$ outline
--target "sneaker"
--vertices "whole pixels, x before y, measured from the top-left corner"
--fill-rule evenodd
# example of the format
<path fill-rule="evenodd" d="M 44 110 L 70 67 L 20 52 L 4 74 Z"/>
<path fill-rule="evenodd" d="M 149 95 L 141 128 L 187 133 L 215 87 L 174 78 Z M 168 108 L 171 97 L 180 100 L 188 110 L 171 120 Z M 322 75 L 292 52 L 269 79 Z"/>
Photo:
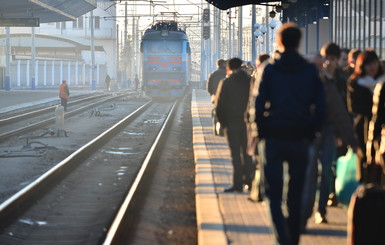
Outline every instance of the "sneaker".
<path fill-rule="evenodd" d="M 317 212 L 315 215 L 315 224 L 329 223 L 328 222 L 326 218 L 325 215 L 320 214 L 322 213 Z"/>
<path fill-rule="evenodd" d="M 330 207 L 334 207 L 338 205 L 338 201 L 336 196 L 335 193 L 331 193 L 329 196 L 329 201 L 328 199 L 327 205 Z"/>

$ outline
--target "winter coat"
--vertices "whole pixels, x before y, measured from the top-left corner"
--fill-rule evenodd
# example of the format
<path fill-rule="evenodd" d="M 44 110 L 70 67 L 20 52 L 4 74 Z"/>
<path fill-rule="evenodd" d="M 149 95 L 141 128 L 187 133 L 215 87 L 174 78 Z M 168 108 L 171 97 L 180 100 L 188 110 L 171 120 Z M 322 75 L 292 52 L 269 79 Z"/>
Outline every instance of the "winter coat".
<path fill-rule="evenodd" d="M 210 95 L 215 95 L 220 81 L 226 77 L 226 70 L 224 67 L 220 67 L 219 69 L 215 71 L 210 74 L 208 78 L 207 87 L 207 91 L 208 91 Z"/>
<path fill-rule="evenodd" d="M 358 142 L 361 149 L 364 154 L 364 159 L 365 161 L 366 143 L 368 139 L 368 132 L 369 122 L 372 116 L 372 112 L 373 100 L 372 102 L 373 95 L 372 91 L 367 87 L 363 86 L 359 84 L 357 79 L 349 80 L 348 84 L 347 95 L 347 105 L 349 113 L 354 116 L 354 120 L 353 125 L 356 132 L 358 138 Z"/>
<path fill-rule="evenodd" d="M 258 94 L 255 101 L 256 122 L 258 129 L 258 134 L 260 138 L 272 138 L 294 140 L 313 140 L 316 134 L 320 132 L 326 115 L 326 109 L 324 88 L 315 65 L 309 63 L 301 56 L 296 52 L 292 51 L 288 51 L 281 54 L 277 54 L 276 57 L 263 67 L 259 73 L 256 83 L 258 87 Z"/>
<path fill-rule="evenodd" d="M 62 83 L 60 86 L 59 95 L 60 98 L 68 99 L 70 94 L 69 91 L 68 87 L 66 83 Z"/>
<path fill-rule="evenodd" d="M 228 126 L 231 123 L 239 123 L 245 122 L 245 113 L 247 106 L 249 96 L 250 88 L 250 81 L 251 79 L 247 72 L 240 69 L 232 74 L 228 77 L 221 81 L 218 87 L 216 98 L 216 114 L 220 123 L 224 127 Z"/>
<path fill-rule="evenodd" d="M 345 145 L 348 145 L 354 148 L 358 146 L 357 141 L 355 137 L 355 130 L 354 132 L 352 121 L 347 111 L 344 103 L 342 99 L 336 86 L 336 83 L 334 79 L 329 79 L 323 76 L 322 80 L 324 85 L 327 107 L 327 115 L 325 123 L 325 126 L 329 125 L 333 125 Z"/>

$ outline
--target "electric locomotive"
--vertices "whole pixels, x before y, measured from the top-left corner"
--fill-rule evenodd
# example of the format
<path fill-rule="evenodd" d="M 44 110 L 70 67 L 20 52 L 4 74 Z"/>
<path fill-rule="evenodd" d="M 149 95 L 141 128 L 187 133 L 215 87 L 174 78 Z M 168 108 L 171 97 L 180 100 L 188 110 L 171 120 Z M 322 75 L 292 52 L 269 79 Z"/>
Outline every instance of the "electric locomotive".
<path fill-rule="evenodd" d="M 151 26 L 151 28 L 147 29 L 142 37 L 140 50 L 142 54 L 142 73 L 143 85 L 147 95 L 151 97 L 160 98 L 177 98 L 183 96 L 190 79 L 191 61 L 191 51 L 186 32 L 178 28 L 178 23 L 174 21 L 164 22 L 159 22 Z"/>

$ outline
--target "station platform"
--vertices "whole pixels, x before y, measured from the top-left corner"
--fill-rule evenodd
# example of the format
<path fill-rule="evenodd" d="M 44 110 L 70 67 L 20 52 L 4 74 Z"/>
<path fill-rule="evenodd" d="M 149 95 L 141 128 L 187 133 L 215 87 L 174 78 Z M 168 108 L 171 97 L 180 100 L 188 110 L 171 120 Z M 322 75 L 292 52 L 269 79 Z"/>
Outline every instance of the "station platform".
<path fill-rule="evenodd" d="M 213 107 L 208 93 L 204 90 L 194 89 L 192 97 L 193 141 L 196 175 L 195 181 L 196 185 L 196 212 L 198 227 L 198 245 L 249 244 L 268 245 L 275 244 L 271 229 L 271 225 L 266 206 L 264 202 L 253 202 L 248 200 L 249 193 L 224 193 L 224 189 L 230 187 L 232 183 L 232 167 L 228 145 L 225 137 L 215 136 L 213 132 L 211 113 Z M 339 207 L 329 207 L 327 217 L 329 223 L 316 225 L 313 217 L 309 219 L 306 234 L 301 235 L 300 245 L 316 245 L 320 244 L 338 245 L 347 243 L 347 210 Z"/>

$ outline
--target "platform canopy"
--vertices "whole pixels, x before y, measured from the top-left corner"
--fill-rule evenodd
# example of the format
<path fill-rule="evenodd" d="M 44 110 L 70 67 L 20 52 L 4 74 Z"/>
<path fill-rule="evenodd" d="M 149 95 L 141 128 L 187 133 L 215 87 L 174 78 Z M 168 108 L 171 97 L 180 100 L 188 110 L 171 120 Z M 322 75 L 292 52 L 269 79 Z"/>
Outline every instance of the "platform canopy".
<path fill-rule="evenodd" d="M 223 10 L 229 9 L 229 8 L 241 6 L 251 4 L 260 4 L 272 2 L 280 2 L 276 0 L 206 0 L 206 1 L 220 9 Z"/>
<path fill-rule="evenodd" d="M 65 21 L 76 20 L 76 18 L 96 8 L 97 4 L 97 0 L 3 0 L 0 4 L 0 22 L 2 18 L 13 18 L 17 19 L 24 18 L 38 18 L 40 23 L 56 22 Z"/>

